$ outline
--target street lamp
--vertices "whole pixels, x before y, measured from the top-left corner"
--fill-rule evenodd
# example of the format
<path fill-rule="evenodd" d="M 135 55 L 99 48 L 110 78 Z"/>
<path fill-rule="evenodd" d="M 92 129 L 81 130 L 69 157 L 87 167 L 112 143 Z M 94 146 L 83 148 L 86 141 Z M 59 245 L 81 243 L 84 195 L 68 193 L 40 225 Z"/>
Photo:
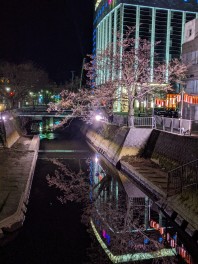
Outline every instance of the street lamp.
<path fill-rule="evenodd" d="M 11 88 L 9 87 L 5 87 L 5 90 L 8 92 L 10 92 Z"/>

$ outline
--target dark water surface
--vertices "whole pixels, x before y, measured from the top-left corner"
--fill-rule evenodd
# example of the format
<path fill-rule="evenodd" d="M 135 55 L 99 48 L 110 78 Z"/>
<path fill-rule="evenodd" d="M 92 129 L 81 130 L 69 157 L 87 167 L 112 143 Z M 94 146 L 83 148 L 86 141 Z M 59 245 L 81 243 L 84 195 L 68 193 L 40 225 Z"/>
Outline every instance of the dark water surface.
<path fill-rule="evenodd" d="M 86 155 L 90 155 L 88 146 L 78 138 L 74 139 L 67 139 L 63 134 L 62 136 L 53 140 L 49 140 L 45 139 L 41 141 L 40 149 L 43 150 L 69 150 L 68 152 L 52 153 L 47 153 L 43 152 L 39 154 L 34 176 L 26 218 L 24 225 L 17 233 L 14 239 L 2 247 L 0 249 L 0 264 L 54 264 L 71 264 L 69 263 L 78 264 L 83 263 L 86 259 L 86 249 L 90 244 L 90 240 L 89 236 L 86 232 L 86 228 L 82 225 L 80 220 L 81 214 L 81 209 L 79 205 L 73 204 L 62 205 L 56 198 L 59 193 L 56 189 L 48 187 L 46 180 L 46 174 L 54 172 L 54 166 L 46 159 L 47 155 L 51 157 L 58 157 L 62 159 L 66 159 L 69 162 L 76 157 L 79 158 L 86 158 Z M 85 151 L 81 153 L 76 152 L 74 153 L 70 152 L 70 150 L 80 149 Z"/>

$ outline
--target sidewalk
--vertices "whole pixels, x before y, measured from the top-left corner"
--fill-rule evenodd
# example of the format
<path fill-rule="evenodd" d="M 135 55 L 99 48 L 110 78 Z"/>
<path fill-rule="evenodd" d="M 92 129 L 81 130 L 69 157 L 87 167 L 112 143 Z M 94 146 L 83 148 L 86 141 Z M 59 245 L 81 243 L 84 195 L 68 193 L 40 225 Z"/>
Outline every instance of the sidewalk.
<path fill-rule="evenodd" d="M 22 226 L 25 218 L 26 206 L 28 204 L 28 200 L 32 182 L 35 166 L 37 158 L 39 145 L 39 139 L 37 135 L 32 138 L 28 137 L 21 137 L 15 142 L 11 148 L 0 149 L 0 215 L 0 238 L 4 237 L 4 231 L 11 232 L 17 229 Z"/>
<path fill-rule="evenodd" d="M 167 198 L 167 188 L 168 174 L 159 167 L 149 160 L 133 160 L 132 161 L 126 160 L 121 160 L 121 170 L 129 175 L 135 179 L 147 189 L 150 194 L 156 198 L 156 202 L 160 208 L 166 212 L 171 218 L 175 215 L 174 220 L 179 226 L 183 226 L 184 221 L 186 226 L 185 231 L 192 237 L 198 230 L 198 210 L 197 206 L 198 202 L 198 197 L 197 193 L 190 192 L 182 196 L 181 194 L 177 195 Z"/>

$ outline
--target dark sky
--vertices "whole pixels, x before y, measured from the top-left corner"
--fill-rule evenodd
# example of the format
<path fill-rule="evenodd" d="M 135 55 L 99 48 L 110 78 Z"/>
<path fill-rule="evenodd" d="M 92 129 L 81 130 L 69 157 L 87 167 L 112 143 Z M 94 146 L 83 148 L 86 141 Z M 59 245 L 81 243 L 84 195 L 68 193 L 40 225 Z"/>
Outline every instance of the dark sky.
<path fill-rule="evenodd" d="M 71 71 L 74 70 L 76 75 L 80 75 L 83 58 L 86 54 L 91 53 L 92 47 L 92 32 L 93 0 L 0 0 L 0 61 L 8 61 L 18 63 L 28 61 L 32 61 L 43 68 L 49 73 L 49 77 L 54 81 L 59 82 L 67 79 L 71 79 Z"/>

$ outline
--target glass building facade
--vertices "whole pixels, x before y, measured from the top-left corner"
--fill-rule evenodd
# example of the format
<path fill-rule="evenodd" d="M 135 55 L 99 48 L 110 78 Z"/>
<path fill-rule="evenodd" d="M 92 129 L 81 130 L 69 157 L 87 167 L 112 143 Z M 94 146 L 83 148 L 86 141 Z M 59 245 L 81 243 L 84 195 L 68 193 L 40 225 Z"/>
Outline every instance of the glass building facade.
<path fill-rule="evenodd" d="M 151 56 L 151 64 L 153 63 L 154 53 L 158 53 L 158 59 L 166 62 L 167 63 L 174 58 L 179 58 L 181 54 L 182 45 L 184 38 L 185 23 L 195 18 L 198 18 L 198 0 L 153 0 L 96 0 L 95 5 L 93 40 L 93 55 L 97 50 L 101 50 L 106 47 L 107 43 L 116 42 L 116 32 L 124 33 L 128 26 L 135 27 L 134 36 L 136 38 L 143 38 L 149 40 L 153 44 L 157 41 L 161 42 L 156 46 L 152 45 Z"/>
<path fill-rule="evenodd" d="M 172 58 L 181 56 L 181 47 L 183 42 L 185 23 L 195 18 L 198 18 L 198 0 L 180 0 L 174 1 L 164 0 L 158 1 L 160 0 L 127 0 L 123 1 L 119 0 L 96 0 L 94 21 L 93 44 L 93 53 L 97 49 L 101 49 L 105 47 L 106 44 L 115 40 L 115 32 L 119 31 L 122 33 L 125 31 L 127 26 L 136 27 L 135 38 L 147 38 L 152 44 L 156 41 L 162 41 L 156 48 L 156 51 L 159 55 L 161 59 L 168 61 Z"/>

